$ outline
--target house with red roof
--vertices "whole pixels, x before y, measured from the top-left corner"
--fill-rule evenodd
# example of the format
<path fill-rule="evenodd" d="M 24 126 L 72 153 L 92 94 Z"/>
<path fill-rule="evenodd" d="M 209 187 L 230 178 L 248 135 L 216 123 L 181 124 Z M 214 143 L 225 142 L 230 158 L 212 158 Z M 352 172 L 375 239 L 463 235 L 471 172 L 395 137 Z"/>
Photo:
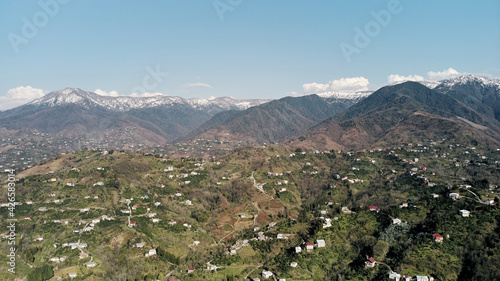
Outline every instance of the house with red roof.
<path fill-rule="evenodd" d="M 376 262 L 374 258 L 372 257 L 371 257 L 365 261 L 365 268 L 373 268 L 375 266 Z"/>
<path fill-rule="evenodd" d="M 436 233 L 431 236 L 434 238 L 435 242 L 443 242 L 443 238 L 444 240 L 443 236 L 437 233 Z"/>

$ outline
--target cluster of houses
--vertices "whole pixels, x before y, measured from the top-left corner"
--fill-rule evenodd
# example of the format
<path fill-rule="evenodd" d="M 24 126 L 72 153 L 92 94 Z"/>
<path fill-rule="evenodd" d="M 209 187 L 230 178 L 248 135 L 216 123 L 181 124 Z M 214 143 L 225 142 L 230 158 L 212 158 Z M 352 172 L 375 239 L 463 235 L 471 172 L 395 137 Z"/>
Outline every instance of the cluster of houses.
<path fill-rule="evenodd" d="M 314 250 L 314 247 L 318 248 L 322 248 L 326 246 L 326 244 L 325 240 L 321 239 L 320 240 L 316 240 L 314 243 L 310 242 L 306 242 L 304 245 L 307 252 L 310 252 Z M 301 253 L 302 251 L 302 247 L 298 246 L 294 248 L 296 253 Z"/>
<path fill-rule="evenodd" d="M 51 262 L 53 262 L 58 263 L 63 262 L 69 258 L 67 256 L 63 256 L 61 257 L 52 257 L 48 260 Z"/>
<path fill-rule="evenodd" d="M 66 247 L 70 247 L 72 250 L 77 249 L 83 249 L 87 247 L 88 246 L 87 243 L 73 242 L 67 242 L 60 245 L 64 248 Z"/>
<path fill-rule="evenodd" d="M 434 279 L 433 277 L 423 276 L 417 276 L 411 277 L 406 275 L 402 276 L 402 275 L 395 272 L 390 272 L 388 278 L 392 280 L 399 281 L 433 281 Z"/>
<path fill-rule="evenodd" d="M 328 228 L 332 226 L 332 219 L 324 216 L 327 214 L 327 210 L 321 210 L 320 213 L 321 216 L 319 218 L 320 220 L 324 220 L 323 221 L 322 227 L 324 228 Z M 327 201 L 327 205 L 333 205 L 333 202 L 329 201 L 328 203 Z M 334 217 L 333 220 L 338 220 L 338 217 Z"/>
<path fill-rule="evenodd" d="M 403 276 L 400 274 L 391 270 L 388 277 L 389 279 L 397 281 L 433 281 L 434 279 L 433 277 L 423 276 L 416 276 L 412 277 L 408 276 L 407 275 Z M 377 262 L 372 256 L 365 261 L 365 268 L 369 269 L 375 267 L 375 266 Z"/>
<path fill-rule="evenodd" d="M 235 244 L 230 247 L 228 254 L 231 255 L 236 255 L 238 250 L 242 249 L 241 248 L 249 246 L 249 240 L 244 240 L 238 239 L 235 243 Z"/>

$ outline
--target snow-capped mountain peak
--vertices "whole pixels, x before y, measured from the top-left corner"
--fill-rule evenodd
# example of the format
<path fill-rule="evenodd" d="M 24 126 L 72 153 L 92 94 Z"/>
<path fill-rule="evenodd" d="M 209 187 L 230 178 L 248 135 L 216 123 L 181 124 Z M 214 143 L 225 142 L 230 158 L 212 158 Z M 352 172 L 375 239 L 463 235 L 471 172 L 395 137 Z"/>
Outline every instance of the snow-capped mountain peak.
<path fill-rule="evenodd" d="M 500 89 L 500 80 L 498 79 L 491 79 L 483 77 L 470 74 L 465 74 L 467 75 L 464 75 L 449 79 L 441 81 L 441 85 L 448 87 L 452 87 L 456 85 L 463 85 L 471 83 L 476 83 L 485 86 L 496 87 L 494 88 Z"/>
<path fill-rule="evenodd" d="M 76 104 L 87 108 L 97 106 L 105 108 L 114 111 L 126 111 L 136 109 L 171 106 L 177 105 L 192 107 L 198 109 L 203 109 L 209 111 L 217 111 L 234 109 L 238 110 L 242 110 L 270 101 L 266 100 L 253 99 L 249 100 L 239 100 L 227 97 L 215 98 L 212 99 L 198 98 L 187 99 L 179 97 L 160 95 L 145 97 L 117 96 L 119 97 L 109 96 L 103 96 L 92 92 L 88 92 L 77 88 L 67 88 L 62 90 L 54 91 L 40 98 L 28 103 L 28 105 L 43 106 L 53 107 L 68 104 Z"/>
<path fill-rule="evenodd" d="M 451 88 L 457 85 L 463 85 L 471 83 L 475 83 L 480 84 L 483 86 L 488 86 L 495 87 L 500 90 L 500 79 L 491 79 L 471 74 L 466 74 L 456 77 L 439 81 L 415 81 L 429 88 L 433 89 L 438 87 L 443 88 L 441 87 Z M 400 84 L 406 82 L 413 80 L 403 80 L 405 81 L 400 81 L 389 84 L 389 86 Z"/>
<path fill-rule="evenodd" d="M 373 91 L 367 91 L 347 92 L 338 92 L 331 91 L 327 92 L 317 93 L 317 95 L 323 98 L 332 99 L 354 100 L 366 97 L 373 93 Z"/>

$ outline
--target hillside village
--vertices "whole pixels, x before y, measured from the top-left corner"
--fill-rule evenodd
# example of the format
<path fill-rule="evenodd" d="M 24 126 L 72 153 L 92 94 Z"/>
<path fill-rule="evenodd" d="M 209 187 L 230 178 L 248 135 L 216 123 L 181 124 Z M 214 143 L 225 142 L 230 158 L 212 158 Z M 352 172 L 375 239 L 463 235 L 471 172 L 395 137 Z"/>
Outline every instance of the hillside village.
<path fill-rule="evenodd" d="M 327 280 L 450 280 L 476 278 L 492 280 L 498 277 L 497 262 L 500 257 L 500 227 L 494 222 L 499 218 L 500 151 L 484 148 L 478 143 L 443 139 L 417 143 L 406 143 L 399 146 L 358 151 L 306 151 L 273 145 L 239 148 L 227 156 L 207 159 L 175 158 L 160 154 L 144 154 L 124 151 L 84 150 L 56 157 L 17 174 L 18 201 L 15 211 L 18 225 L 19 257 L 17 278 L 25 276 L 33 269 L 48 264 L 58 278 L 81 280 L 119 280 L 127 278 L 145 280 Z M 2 252 L 7 248 L 8 232 L 2 235 Z M 3 203 L 0 212 L 5 223 L 8 205 Z"/>
<path fill-rule="evenodd" d="M 0 2 L 0 30 L 3 34 L 0 94 L 0 281 L 475 281 L 500 280 L 500 1 L 302 1 L 93 1 L 41 0 Z"/>

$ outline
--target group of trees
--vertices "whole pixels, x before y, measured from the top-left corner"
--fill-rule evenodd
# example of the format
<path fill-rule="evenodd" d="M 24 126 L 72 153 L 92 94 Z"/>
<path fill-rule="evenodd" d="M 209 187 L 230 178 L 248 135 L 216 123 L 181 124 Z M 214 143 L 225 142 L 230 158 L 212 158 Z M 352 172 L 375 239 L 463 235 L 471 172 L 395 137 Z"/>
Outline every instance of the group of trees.
<path fill-rule="evenodd" d="M 54 273 L 52 268 L 48 265 L 43 265 L 42 267 L 38 267 L 34 269 L 31 273 L 29 273 L 27 277 L 27 281 L 40 281 L 47 280 L 54 276 Z"/>

